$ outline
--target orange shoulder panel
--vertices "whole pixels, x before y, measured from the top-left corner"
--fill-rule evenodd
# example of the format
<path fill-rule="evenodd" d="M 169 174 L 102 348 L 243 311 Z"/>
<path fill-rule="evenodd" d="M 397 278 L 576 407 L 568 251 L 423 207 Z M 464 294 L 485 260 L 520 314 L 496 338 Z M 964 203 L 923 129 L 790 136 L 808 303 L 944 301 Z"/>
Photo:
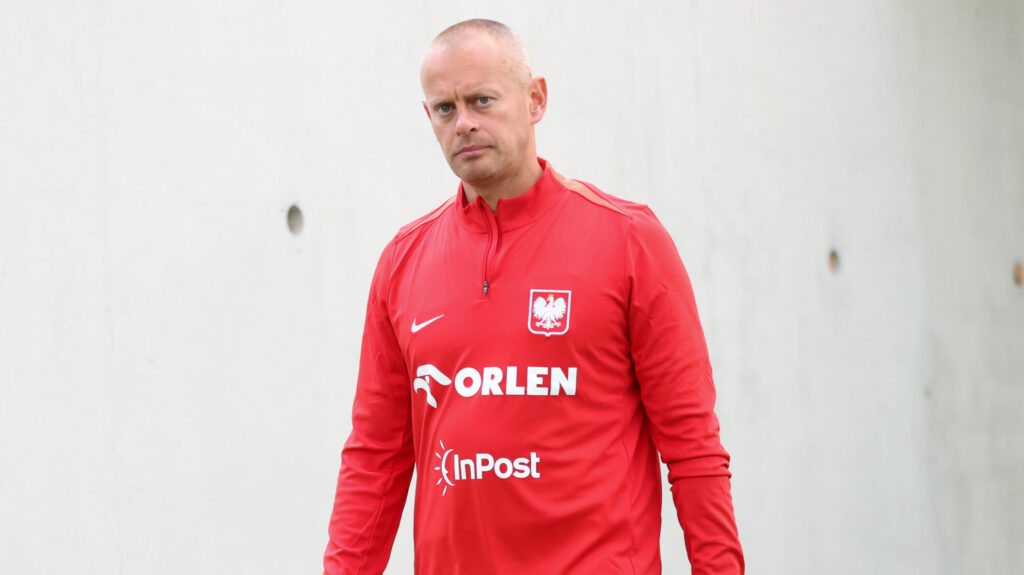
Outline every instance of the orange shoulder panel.
<path fill-rule="evenodd" d="M 552 170 L 552 172 L 557 181 L 569 190 L 574 192 L 591 202 L 619 213 L 628 216 L 626 212 L 599 195 L 592 189 L 588 186 L 578 181 L 567 178 L 556 171 Z"/>
<path fill-rule="evenodd" d="M 436 219 L 449 207 L 455 202 L 457 196 L 452 196 L 436 209 L 417 220 L 411 223 L 404 229 L 400 231 L 399 236 L 404 237 L 416 229 Z"/>

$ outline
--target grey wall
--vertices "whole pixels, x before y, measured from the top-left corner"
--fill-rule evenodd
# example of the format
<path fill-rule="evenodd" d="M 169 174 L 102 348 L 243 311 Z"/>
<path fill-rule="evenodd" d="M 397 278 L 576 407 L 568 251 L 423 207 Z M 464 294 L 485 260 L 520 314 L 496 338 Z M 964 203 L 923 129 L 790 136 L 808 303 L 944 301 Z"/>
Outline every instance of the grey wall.
<path fill-rule="evenodd" d="M 365 297 L 378 252 L 398 227 L 442 202 L 456 190 L 419 105 L 418 61 L 433 33 L 463 17 L 492 16 L 518 28 L 551 92 L 550 109 L 538 132 L 540 152 L 562 172 L 653 207 L 675 238 L 694 281 L 715 369 L 724 442 L 733 455 L 734 493 L 740 531 L 751 573 L 1016 574 L 1024 569 L 1024 290 L 1012 281 L 1012 268 L 1024 255 L 1024 8 L 1019 0 L 953 1 L 592 3 L 566 2 L 477 3 L 167 2 L 0 0 L 0 570 L 4 573 L 312 573 L 319 569 L 342 444 L 347 434 Z M 680 530 L 667 506 L 663 553 L 667 573 L 687 572 Z M 404 521 L 389 573 L 412 573 L 411 527 Z M 306 213 L 302 234 L 290 235 L 284 214 L 295 203 Z"/>

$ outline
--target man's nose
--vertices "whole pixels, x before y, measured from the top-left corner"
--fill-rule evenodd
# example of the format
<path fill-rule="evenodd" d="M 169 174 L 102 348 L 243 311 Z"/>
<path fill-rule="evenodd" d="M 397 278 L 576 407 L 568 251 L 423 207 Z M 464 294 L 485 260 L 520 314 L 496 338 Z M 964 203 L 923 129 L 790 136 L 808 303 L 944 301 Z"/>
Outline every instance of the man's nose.
<path fill-rule="evenodd" d="M 477 129 L 477 124 L 474 115 L 469 110 L 463 109 L 458 111 L 455 125 L 456 135 L 463 136 Z"/>

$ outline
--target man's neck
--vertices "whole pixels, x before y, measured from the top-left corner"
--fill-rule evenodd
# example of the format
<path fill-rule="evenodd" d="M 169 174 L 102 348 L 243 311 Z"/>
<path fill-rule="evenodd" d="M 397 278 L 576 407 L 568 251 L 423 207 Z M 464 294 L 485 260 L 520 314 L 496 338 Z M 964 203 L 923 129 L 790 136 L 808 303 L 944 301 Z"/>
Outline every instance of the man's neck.
<path fill-rule="evenodd" d="M 467 202 L 471 203 L 480 196 L 492 211 L 497 211 L 498 200 L 514 198 L 528 191 L 541 177 L 543 170 L 535 157 L 532 162 L 528 163 L 529 168 L 521 170 L 514 178 L 507 179 L 490 184 L 478 184 L 474 185 L 463 181 L 463 188 L 465 192 Z"/>

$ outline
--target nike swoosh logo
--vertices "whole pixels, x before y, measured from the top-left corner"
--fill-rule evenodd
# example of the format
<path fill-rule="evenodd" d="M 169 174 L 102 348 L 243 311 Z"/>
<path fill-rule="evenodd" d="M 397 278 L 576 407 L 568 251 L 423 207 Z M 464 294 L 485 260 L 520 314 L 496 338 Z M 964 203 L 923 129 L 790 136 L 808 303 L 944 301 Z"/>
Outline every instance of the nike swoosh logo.
<path fill-rule="evenodd" d="M 413 321 L 411 327 L 411 332 L 416 333 L 425 327 L 438 320 L 444 317 L 444 313 L 440 315 L 435 317 L 420 324 L 417 324 L 415 318 Z"/>

